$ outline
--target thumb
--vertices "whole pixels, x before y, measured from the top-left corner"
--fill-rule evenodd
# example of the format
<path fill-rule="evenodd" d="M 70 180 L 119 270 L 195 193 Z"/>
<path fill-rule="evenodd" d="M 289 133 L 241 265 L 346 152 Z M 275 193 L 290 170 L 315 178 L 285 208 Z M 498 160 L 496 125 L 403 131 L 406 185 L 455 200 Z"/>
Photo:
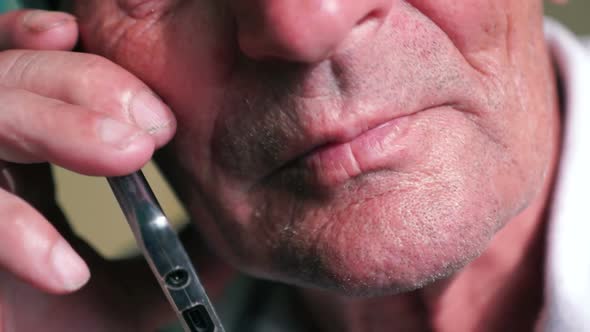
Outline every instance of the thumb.
<path fill-rule="evenodd" d="M 0 51 L 8 49 L 62 50 L 71 50 L 76 44 L 78 37 L 78 28 L 75 17 L 67 13 L 38 10 L 22 10 L 8 12 L 0 15 Z"/>

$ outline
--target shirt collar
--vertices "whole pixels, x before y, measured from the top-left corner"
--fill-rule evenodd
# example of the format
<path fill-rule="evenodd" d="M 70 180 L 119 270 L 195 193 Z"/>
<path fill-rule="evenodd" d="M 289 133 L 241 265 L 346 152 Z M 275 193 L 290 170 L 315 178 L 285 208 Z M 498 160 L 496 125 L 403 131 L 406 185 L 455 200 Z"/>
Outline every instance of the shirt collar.
<path fill-rule="evenodd" d="M 589 153 L 590 143 L 590 80 L 590 55 L 577 38 L 557 22 L 547 19 L 545 24 L 546 38 L 558 70 L 564 91 L 563 110 L 563 137 L 559 171 L 557 178 L 548 231 L 545 291 L 545 306 L 539 327 L 540 331 L 580 331 L 590 329 L 590 208 L 590 157 Z"/>

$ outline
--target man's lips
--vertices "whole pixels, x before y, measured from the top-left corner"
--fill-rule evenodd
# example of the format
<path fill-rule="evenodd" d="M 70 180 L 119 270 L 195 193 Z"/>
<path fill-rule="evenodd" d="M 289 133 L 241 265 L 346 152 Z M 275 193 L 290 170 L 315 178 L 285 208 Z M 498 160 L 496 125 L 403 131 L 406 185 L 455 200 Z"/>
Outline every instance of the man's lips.
<path fill-rule="evenodd" d="M 412 114 L 419 112 L 413 107 L 401 107 L 396 104 L 369 109 L 365 107 L 352 107 L 348 105 L 340 105 L 328 99 L 300 100 L 282 107 L 256 102 L 238 112 L 234 111 L 237 107 L 229 107 L 227 113 L 216 122 L 212 143 L 212 154 L 222 176 L 228 176 L 249 188 L 270 181 L 309 182 L 329 186 L 335 185 L 350 178 L 385 167 L 396 150 L 401 150 L 401 145 L 397 143 L 407 127 Z"/>
<path fill-rule="evenodd" d="M 307 152 L 292 159 L 271 173 L 270 177 L 280 174 L 286 170 L 298 169 L 298 173 L 304 173 L 304 181 L 312 183 L 321 187 L 331 187 L 339 185 L 357 176 L 384 168 L 394 162 L 394 156 L 403 150 L 403 146 L 400 141 L 409 126 L 411 115 L 404 115 L 385 122 L 377 126 L 364 131 L 346 140 L 325 143 L 311 149 Z"/>

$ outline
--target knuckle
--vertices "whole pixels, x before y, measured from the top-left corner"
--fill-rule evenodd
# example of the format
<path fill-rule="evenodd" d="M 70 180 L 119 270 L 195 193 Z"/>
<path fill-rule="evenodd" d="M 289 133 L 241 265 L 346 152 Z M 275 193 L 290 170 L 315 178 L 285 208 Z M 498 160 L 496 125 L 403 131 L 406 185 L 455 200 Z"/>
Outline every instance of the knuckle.
<path fill-rule="evenodd" d="M 11 105 L 15 105 L 21 109 L 12 113 L 0 119 L 0 158 L 16 162 L 39 161 L 43 160 L 34 156 L 42 154 L 39 147 L 44 145 L 45 133 L 57 132 L 63 130 L 62 117 L 58 110 L 65 104 L 57 100 L 49 99 L 38 99 L 18 90 L 4 90 L 0 89 L 0 100 Z M 18 101 L 25 98 L 29 99 L 29 103 L 22 103 Z M 32 108 L 42 109 L 43 111 L 32 111 Z"/>
<path fill-rule="evenodd" d="M 22 199 L 13 195 L 12 199 L 8 199 L 9 202 L 0 205 L 0 238 L 4 237 L 4 240 L 7 240 L 17 247 L 21 253 L 29 253 L 35 255 L 42 254 L 51 248 L 51 245 L 55 240 L 56 235 L 51 231 L 51 226 L 41 213 L 36 210 Z"/>
<path fill-rule="evenodd" d="M 76 80 L 80 86 L 90 91 L 99 89 L 102 93 L 101 106 L 106 109 L 97 109 L 101 112 L 108 111 L 116 112 L 122 109 L 126 109 L 127 105 L 137 91 L 143 86 L 133 75 L 106 58 L 95 55 L 86 55 L 82 61 L 80 70 L 77 74 Z"/>
<path fill-rule="evenodd" d="M 97 55 L 91 54 L 84 54 L 81 60 L 80 67 L 82 77 L 87 78 L 94 78 L 103 76 L 105 72 L 114 70 L 115 66 L 111 61 L 103 57 Z"/>
<path fill-rule="evenodd" d="M 15 197 L 12 197 L 15 199 L 4 199 L 0 204 L 0 214 L 2 217 L 2 222 L 0 222 L 0 229 L 3 229 L 2 233 L 5 233 L 5 229 L 21 230 L 25 230 L 28 223 L 32 220 L 39 218 L 37 214 L 33 212 L 32 208 L 22 200 Z"/>
<path fill-rule="evenodd" d="M 68 115 L 64 110 L 65 108 L 69 108 L 67 104 L 58 100 L 46 100 L 43 106 L 44 111 L 33 114 L 29 114 L 27 121 L 32 124 L 36 122 L 34 125 L 29 125 L 39 131 L 44 131 L 48 133 L 56 133 L 60 130 L 64 131 L 64 117 Z M 45 139 L 45 135 L 30 135 L 30 139 L 38 138 L 42 140 Z M 44 143 L 42 142 L 34 142 L 37 143 Z"/>
<path fill-rule="evenodd" d="M 119 83 L 119 80 L 113 77 L 113 73 L 117 73 L 117 66 L 109 60 L 101 56 L 90 54 L 84 54 L 78 63 L 78 67 L 76 70 L 69 72 L 73 75 L 72 80 L 77 86 L 88 91 L 92 91 L 101 86 L 108 86 Z M 109 82 L 105 82 L 105 78 L 109 80 Z"/>

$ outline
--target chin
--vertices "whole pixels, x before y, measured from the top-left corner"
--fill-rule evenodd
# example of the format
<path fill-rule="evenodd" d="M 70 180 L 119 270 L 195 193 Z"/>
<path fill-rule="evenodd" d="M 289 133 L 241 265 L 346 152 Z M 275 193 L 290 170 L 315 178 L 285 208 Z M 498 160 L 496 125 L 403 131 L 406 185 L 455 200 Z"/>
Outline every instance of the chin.
<path fill-rule="evenodd" d="M 287 207 L 276 192 L 273 197 L 281 202 L 271 206 L 264 215 L 256 214 L 266 221 L 249 223 L 264 226 L 264 231 L 257 230 L 257 235 L 242 235 L 241 239 L 255 239 L 255 244 L 236 241 L 229 245 L 231 256 L 239 268 L 257 276 L 305 287 L 320 288 L 348 296 L 379 296 L 414 290 L 451 275 L 480 255 L 505 219 L 498 212 L 497 200 L 470 182 L 445 181 L 421 176 L 420 180 L 400 178 L 407 175 L 375 174 L 345 186 L 319 201 L 317 197 L 308 202 L 300 197 L 289 201 L 293 203 Z M 255 260 L 263 255 L 266 259 Z M 264 255 L 254 254 L 257 250 Z M 269 202 L 268 195 L 263 201 Z"/>

